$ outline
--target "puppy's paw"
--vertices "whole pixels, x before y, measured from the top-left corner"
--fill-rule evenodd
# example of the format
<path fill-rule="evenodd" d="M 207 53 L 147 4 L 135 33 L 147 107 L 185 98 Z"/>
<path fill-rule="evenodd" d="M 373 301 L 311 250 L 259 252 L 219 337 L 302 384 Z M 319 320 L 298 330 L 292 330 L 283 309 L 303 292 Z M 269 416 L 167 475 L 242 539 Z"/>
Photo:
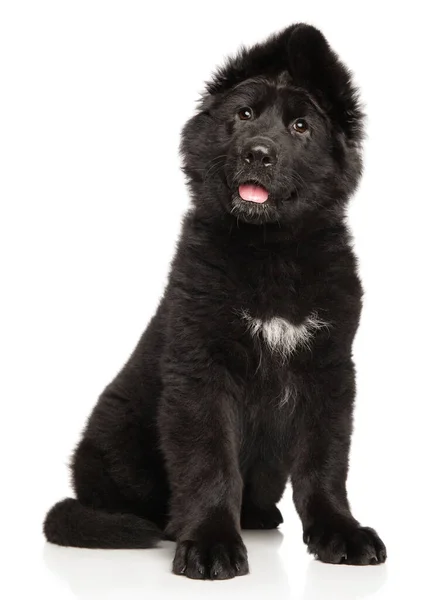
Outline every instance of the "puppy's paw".
<path fill-rule="evenodd" d="M 241 525 L 242 529 L 273 529 L 278 527 L 283 522 L 283 518 L 281 512 L 275 505 L 268 509 L 261 509 L 252 504 L 242 506 L 241 517 Z"/>
<path fill-rule="evenodd" d="M 240 537 L 235 539 L 226 541 L 221 539 L 204 539 L 197 541 L 186 540 L 178 543 L 176 549 L 175 557 L 173 563 L 173 573 L 183 575 L 193 579 L 228 579 L 238 576 L 248 574 L 249 570 L 246 549 Z"/>
<path fill-rule="evenodd" d="M 340 529 L 325 525 L 315 525 L 304 533 L 304 541 L 308 547 L 308 552 L 312 554 L 322 562 L 337 564 L 362 565 L 372 565 L 384 563 L 387 557 L 385 545 L 374 530 L 367 527 L 353 526 Z"/>

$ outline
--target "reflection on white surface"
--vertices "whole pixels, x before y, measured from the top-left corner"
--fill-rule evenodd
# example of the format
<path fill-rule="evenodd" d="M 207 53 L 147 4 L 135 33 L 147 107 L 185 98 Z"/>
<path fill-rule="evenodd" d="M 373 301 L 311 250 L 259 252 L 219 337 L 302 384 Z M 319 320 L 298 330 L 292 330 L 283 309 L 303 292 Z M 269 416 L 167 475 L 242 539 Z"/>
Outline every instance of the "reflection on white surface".
<path fill-rule="evenodd" d="M 290 591 L 287 578 L 287 574 L 278 551 L 283 537 L 279 530 L 268 532 L 249 532 L 243 536 L 249 552 L 251 574 L 247 577 L 241 577 L 226 581 L 212 582 L 196 581 L 173 575 L 170 570 L 175 546 L 172 542 L 163 542 L 158 549 L 142 550 L 91 550 L 59 547 L 46 543 L 44 547 L 44 562 L 51 572 L 65 581 L 76 598 L 83 600 L 105 598 L 145 599 L 151 591 L 153 598 L 183 597 L 196 598 L 203 598 L 205 592 L 210 598 L 221 597 L 223 593 L 228 598 L 235 598 L 248 591 L 254 596 L 258 593 L 264 595 L 266 590 L 283 597 L 289 597 Z"/>
<path fill-rule="evenodd" d="M 303 600 L 354 600 L 369 597 L 379 590 L 386 581 L 387 571 L 387 565 L 372 566 L 364 567 L 341 565 L 329 565 L 316 561 L 311 561 L 307 569 Z"/>
<path fill-rule="evenodd" d="M 243 537 L 248 548 L 251 572 L 250 576 L 215 582 L 195 581 L 175 576 L 170 572 L 175 544 L 164 541 L 159 548 L 147 550 L 91 550 L 59 547 L 46 543 L 44 547 L 44 561 L 49 570 L 66 584 L 75 598 L 82 600 L 92 600 L 121 598 L 127 600 L 148 598 L 152 592 L 152 598 L 204 598 L 204 593 L 210 598 L 264 597 L 266 593 L 275 598 L 287 598 L 305 600 L 350 600 L 368 597 L 380 589 L 386 578 L 386 566 L 360 568 L 356 567 L 325 565 L 308 558 L 298 551 L 299 560 L 284 559 L 280 547 L 284 537 L 280 531 L 245 532 Z"/>

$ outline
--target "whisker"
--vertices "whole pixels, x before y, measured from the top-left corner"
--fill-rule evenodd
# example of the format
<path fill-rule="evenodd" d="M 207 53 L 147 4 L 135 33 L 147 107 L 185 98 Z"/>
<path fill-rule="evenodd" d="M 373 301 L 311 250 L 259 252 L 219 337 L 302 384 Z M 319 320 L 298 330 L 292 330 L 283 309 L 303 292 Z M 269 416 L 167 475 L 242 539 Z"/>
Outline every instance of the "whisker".
<path fill-rule="evenodd" d="M 204 182 L 206 182 L 207 178 L 211 175 L 214 169 L 218 169 L 224 165 L 226 160 L 227 156 L 226 154 L 222 154 L 218 156 L 213 158 L 212 160 L 207 163 L 204 169 L 201 169 L 201 171 L 205 171 Z"/>

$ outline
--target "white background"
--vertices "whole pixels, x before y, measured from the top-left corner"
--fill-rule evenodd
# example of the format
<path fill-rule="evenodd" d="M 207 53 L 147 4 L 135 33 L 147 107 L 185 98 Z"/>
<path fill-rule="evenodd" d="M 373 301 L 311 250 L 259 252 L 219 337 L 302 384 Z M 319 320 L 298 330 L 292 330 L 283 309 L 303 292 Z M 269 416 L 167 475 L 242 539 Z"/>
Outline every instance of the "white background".
<path fill-rule="evenodd" d="M 37 595 L 47 599 L 112 599 L 182 597 L 281 597 L 306 600 L 370 598 L 431 597 L 434 529 L 432 485 L 434 448 L 433 426 L 434 250 L 434 203 L 433 34 L 428 2 L 234 2 L 61 1 L 2 1 L 0 5 L 1 397 L 1 544 L 3 552 L 0 594 L 11 599 Z M 348 211 L 366 294 L 362 321 L 354 347 L 358 373 L 358 392 L 349 481 L 350 498 L 357 519 L 377 528 L 389 548 L 388 563 L 378 567 L 325 566 L 308 558 L 301 540 L 301 527 L 288 492 L 282 502 L 285 523 L 280 532 L 246 535 L 252 574 L 234 581 L 206 583 L 171 576 L 172 543 L 150 551 L 98 551 L 58 548 L 45 543 L 40 530 L 44 514 L 51 504 L 70 493 L 67 461 L 98 394 L 124 363 L 153 312 L 164 286 L 182 214 L 189 203 L 178 160 L 179 131 L 193 110 L 204 80 L 227 54 L 297 20 L 318 25 L 356 75 L 369 116 L 364 180 Z"/>

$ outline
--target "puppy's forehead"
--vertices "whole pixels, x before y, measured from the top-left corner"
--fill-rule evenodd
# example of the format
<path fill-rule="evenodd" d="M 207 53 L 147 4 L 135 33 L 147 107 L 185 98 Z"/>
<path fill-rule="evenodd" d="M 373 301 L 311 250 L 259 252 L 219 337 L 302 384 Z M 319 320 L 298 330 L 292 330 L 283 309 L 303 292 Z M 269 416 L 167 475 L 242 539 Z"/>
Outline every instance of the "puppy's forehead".
<path fill-rule="evenodd" d="M 240 81 L 236 84 L 231 87 L 229 91 L 236 91 L 241 88 L 244 88 L 248 86 L 260 86 L 273 87 L 278 89 L 283 88 L 291 88 L 293 85 L 293 79 L 291 75 L 288 71 L 282 71 L 275 76 L 271 76 L 261 75 L 254 77 L 247 78 Z"/>
<path fill-rule="evenodd" d="M 275 78 L 262 76 L 254 77 L 242 80 L 231 88 L 230 87 L 229 93 L 233 93 L 244 92 L 249 90 L 258 91 L 256 92 L 274 89 L 276 90 L 287 89 L 292 89 L 292 81 L 290 75 L 284 73 Z"/>
<path fill-rule="evenodd" d="M 293 83 L 293 79 L 288 71 L 281 71 L 276 78 L 276 85 L 279 87 L 288 87 L 292 85 Z"/>
<path fill-rule="evenodd" d="M 228 91 L 228 96 L 236 100 L 246 100 L 247 103 L 262 100 L 272 104 L 279 105 L 283 108 L 287 107 L 302 108 L 306 108 L 313 107 L 322 112 L 318 104 L 308 91 L 300 87 L 293 84 L 292 79 L 289 73 L 284 72 L 274 78 L 258 77 L 244 80 L 240 82 Z"/>

